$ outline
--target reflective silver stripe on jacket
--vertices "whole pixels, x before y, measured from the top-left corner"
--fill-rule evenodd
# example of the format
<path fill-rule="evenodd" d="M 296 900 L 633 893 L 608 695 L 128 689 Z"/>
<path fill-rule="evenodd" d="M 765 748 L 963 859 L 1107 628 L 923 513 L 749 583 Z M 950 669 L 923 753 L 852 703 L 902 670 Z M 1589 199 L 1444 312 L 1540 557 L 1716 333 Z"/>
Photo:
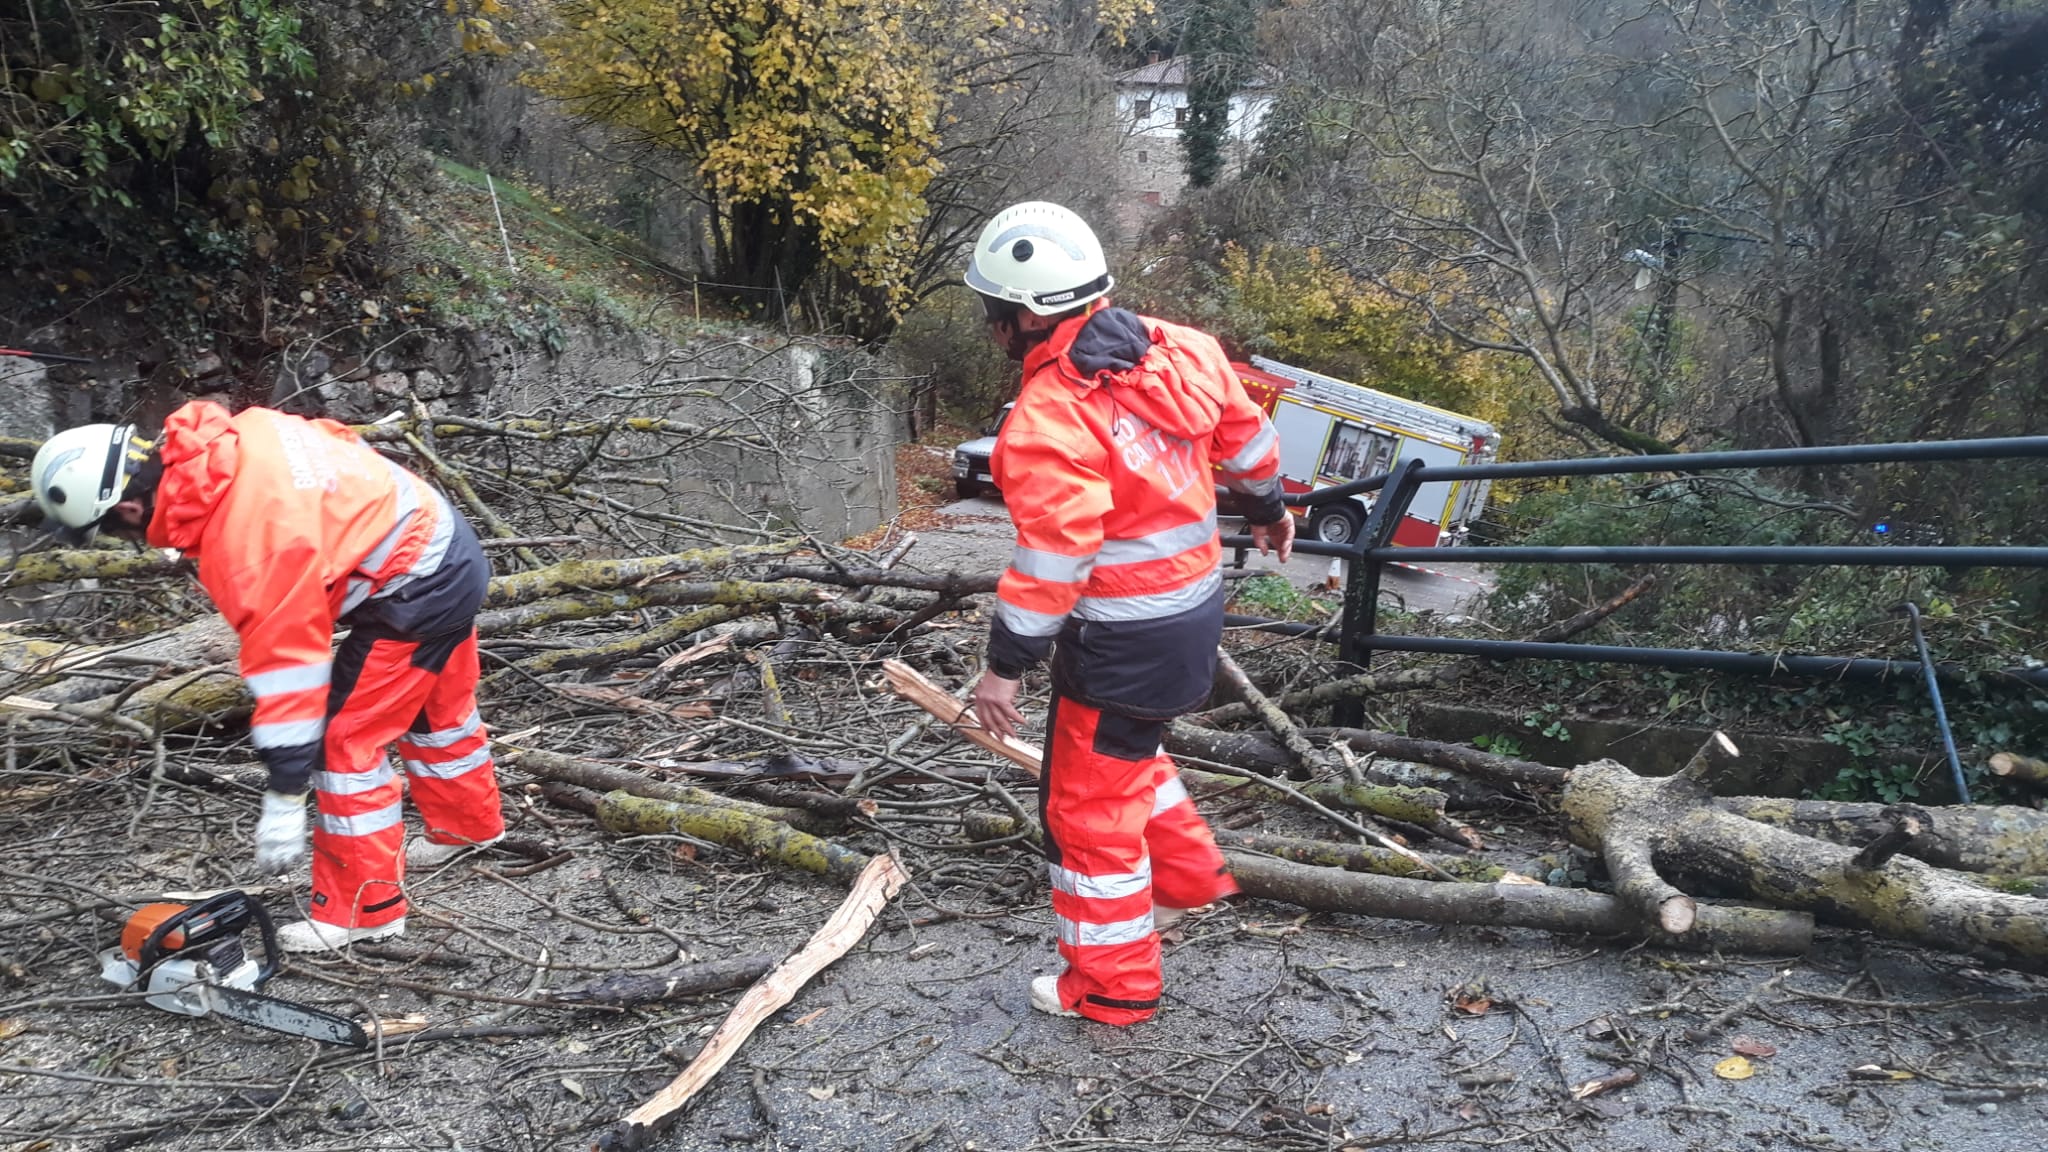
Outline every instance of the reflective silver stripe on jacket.
<path fill-rule="evenodd" d="M 1137 871 L 1092 876 L 1073 871 L 1056 864 L 1049 865 L 1051 885 L 1055 890 L 1077 897 L 1101 900 L 1112 900 L 1142 894 L 1150 889 L 1152 881 L 1152 864 L 1148 857 L 1141 861 Z"/>
<path fill-rule="evenodd" d="M 429 492 L 437 518 L 432 532 L 420 555 L 406 571 L 390 578 L 372 597 L 378 599 L 388 597 L 414 580 L 435 574 L 444 561 L 453 537 L 454 518 L 452 509 L 438 492 Z"/>
<path fill-rule="evenodd" d="M 360 815 L 348 816 L 332 815 L 322 812 L 316 817 L 318 829 L 333 835 L 354 836 L 363 836 L 386 830 L 400 823 L 402 819 L 402 805 L 398 800 L 386 806 Z"/>
<path fill-rule="evenodd" d="M 996 619 L 1014 635 L 1029 637 L 1053 635 L 1059 631 L 1065 620 L 1065 616 L 1037 612 L 1016 606 L 998 597 L 995 613 Z"/>
<path fill-rule="evenodd" d="M 1277 441 L 1277 433 L 1270 420 L 1262 417 L 1260 428 L 1238 453 L 1221 462 L 1220 467 L 1225 472 L 1241 473 L 1254 468 Z"/>
<path fill-rule="evenodd" d="M 1173 557 L 1200 546 L 1215 538 L 1217 531 L 1217 519 L 1213 510 L 1202 520 L 1130 539 L 1106 539 L 1096 559 L 1101 566 L 1129 564 Z"/>
<path fill-rule="evenodd" d="M 259 723 L 252 726 L 250 731 L 253 743 L 259 749 L 272 749 L 294 747 L 319 742 L 324 734 L 326 723 L 324 719 L 305 720 Z"/>
<path fill-rule="evenodd" d="M 370 769 L 362 772 L 336 772 L 324 770 L 312 772 L 311 781 L 312 787 L 318 792 L 329 795 L 352 795 L 370 791 L 391 783 L 396 775 L 388 762 L 382 762 Z"/>
<path fill-rule="evenodd" d="M 331 661 L 320 661 L 250 675 L 244 678 L 252 695 L 258 699 L 327 686 L 331 679 Z"/>
<path fill-rule="evenodd" d="M 1155 797 L 1152 808 L 1152 815 L 1156 817 L 1190 798 L 1181 779 L 1176 774 L 1159 786 L 1155 793 Z"/>
<path fill-rule="evenodd" d="M 419 748 L 443 748 L 448 747 L 479 731 L 482 726 L 480 713 L 474 709 L 466 719 L 454 727 L 423 732 L 408 732 L 401 735 L 398 742 L 402 745 L 409 745 Z"/>
<path fill-rule="evenodd" d="M 1084 580 L 1096 562 L 1096 556 L 1067 556 L 1017 545 L 1014 550 L 1010 568 L 1020 575 L 1053 582 L 1078 583 Z"/>
<path fill-rule="evenodd" d="M 1278 490 L 1280 486 L 1280 479 L 1276 476 L 1262 479 L 1237 478 L 1227 481 L 1225 486 L 1232 491 L 1255 496 L 1266 496 Z"/>
<path fill-rule="evenodd" d="M 1129 621 L 1157 619 L 1193 609 L 1206 603 L 1222 586 L 1222 577 L 1219 566 L 1205 577 L 1177 590 L 1161 593 L 1122 597 L 1104 597 L 1084 596 L 1077 603 L 1074 614 L 1084 619 L 1098 621 Z"/>
<path fill-rule="evenodd" d="M 489 763 L 492 757 L 487 746 L 454 760 L 436 763 L 407 758 L 402 759 L 409 774 L 440 779 L 454 779 Z"/>
<path fill-rule="evenodd" d="M 1080 922 L 1056 916 L 1059 939 L 1070 946 L 1100 946 L 1132 943 L 1144 940 L 1154 932 L 1152 916 L 1149 911 L 1144 914 L 1127 920 L 1104 924 Z"/>

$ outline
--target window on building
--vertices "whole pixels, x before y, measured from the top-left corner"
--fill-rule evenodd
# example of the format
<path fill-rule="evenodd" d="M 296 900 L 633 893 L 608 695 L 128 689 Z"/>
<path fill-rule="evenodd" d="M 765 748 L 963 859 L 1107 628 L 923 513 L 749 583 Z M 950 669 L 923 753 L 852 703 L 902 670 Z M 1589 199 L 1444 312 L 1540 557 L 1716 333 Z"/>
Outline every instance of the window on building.
<path fill-rule="evenodd" d="M 1149 163 L 1149 152 L 1141 149 L 1137 154 L 1137 159 L 1140 164 L 1145 164 Z"/>
<path fill-rule="evenodd" d="M 1185 125 L 1187 118 L 1187 109 L 1184 105 L 1174 108 L 1174 122 L 1177 127 Z"/>
<path fill-rule="evenodd" d="M 1144 120 L 1150 117 L 1152 109 L 1152 101 L 1148 98 L 1139 98 L 1134 101 L 1133 107 L 1134 117 L 1139 120 Z"/>

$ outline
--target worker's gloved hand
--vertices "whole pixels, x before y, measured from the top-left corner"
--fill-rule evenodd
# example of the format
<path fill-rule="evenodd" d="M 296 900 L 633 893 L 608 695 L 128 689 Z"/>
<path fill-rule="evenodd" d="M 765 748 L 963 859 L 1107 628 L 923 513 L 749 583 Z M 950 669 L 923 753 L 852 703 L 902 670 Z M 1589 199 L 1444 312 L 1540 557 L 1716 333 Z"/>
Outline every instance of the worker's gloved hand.
<path fill-rule="evenodd" d="M 1020 681 L 1000 677 L 992 670 L 984 674 L 976 688 L 972 700 L 974 711 L 983 728 L 1002 739 L 1014 738 L 1023 721 L 1023 716 L 1015 705 Z"/>
<path fill-rule="evenodd" d="M 290 794 L 265 792 L 262 811 L 255 833 L 255 858 L 258 870 L 269 876 L 285 873 L 307 858 L 306 793 Z"/>

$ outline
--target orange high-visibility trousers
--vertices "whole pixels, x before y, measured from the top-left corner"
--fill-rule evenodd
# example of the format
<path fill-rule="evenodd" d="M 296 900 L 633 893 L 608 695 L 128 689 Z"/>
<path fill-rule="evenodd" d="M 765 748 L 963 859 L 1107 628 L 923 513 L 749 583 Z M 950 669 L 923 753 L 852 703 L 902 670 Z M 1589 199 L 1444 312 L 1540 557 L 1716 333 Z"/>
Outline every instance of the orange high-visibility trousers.
<path fill-rule="evenodd" d="M 1158 1007 L 1162 986 L 1159 939 L 1152 923 L 1152 905 L 1194 908 L 1239 891 L 1217 847 L 1160 744 L 1165 722 L 1102 711 L 1056 695 L 1053 701 L 1040 795 L 1060 953 L 1069 963 L 1058 984 L 1062 1006 L 1104 1023 L 1126 1025 L 1149 1019 Z"/>
<path fill-rule="evenodd" d="M 504 829 L 495 769 L 475 699 L 480 664 L 474 631 L 421 641 L 359 626 L 342 644 L 335 659 L 324 742 L 325 765 L 311 777 L 319 799 L 313 834 L 311 919 L 345 927 L 373 927 L 405 916 L 407 907 L 403 892 L 404 836 L 400 784 L 386 750 L 396 741 L 413 797 L 432 842 L 444 843 L 480 842 L 499 836 Z"/>

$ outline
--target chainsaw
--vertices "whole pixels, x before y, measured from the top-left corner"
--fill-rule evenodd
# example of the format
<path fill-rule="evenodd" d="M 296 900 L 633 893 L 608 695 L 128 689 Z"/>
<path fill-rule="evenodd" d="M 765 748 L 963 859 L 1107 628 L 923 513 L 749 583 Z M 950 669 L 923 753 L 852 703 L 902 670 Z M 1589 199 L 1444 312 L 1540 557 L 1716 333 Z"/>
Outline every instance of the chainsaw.
<path fill-rule="evenodd" d="M 125 990 L 147 992 L 147 1004 L 170 1012 L 193 1016 L 215 1014 L 260 1028 L 323 1042 L 362 1048 L 369 1042 L 359 1022 L 261 993 L 260 989 L 276 972 L 280 955 L 272 920 L 263 906 L 240 890 L 228 890 L 192 905 L 160 903 L 143 906 L 124 923 L 120 945 L 100 954 L 102 977 Z M 253 924 L 261 940 L 262 960 L 247 955 L 243 933 Z"/>

